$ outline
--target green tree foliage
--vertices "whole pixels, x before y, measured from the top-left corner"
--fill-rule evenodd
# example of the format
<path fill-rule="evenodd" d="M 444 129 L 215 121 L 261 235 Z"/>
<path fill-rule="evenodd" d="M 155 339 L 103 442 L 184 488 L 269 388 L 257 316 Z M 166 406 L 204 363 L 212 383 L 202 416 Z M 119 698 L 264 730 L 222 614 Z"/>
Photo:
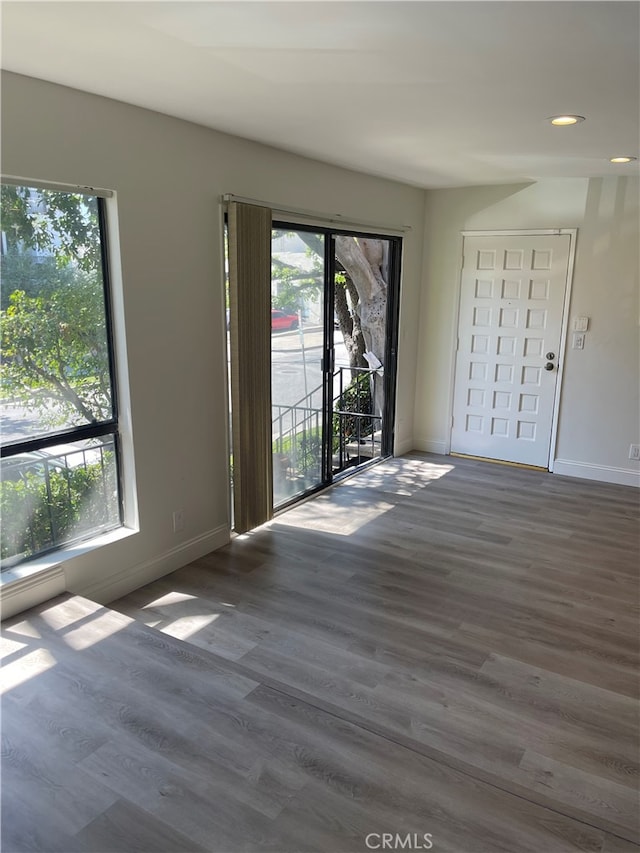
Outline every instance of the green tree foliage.
<path fill-rule="evenodd" d="M 78 272 L 73 284 L 45 295 L 29 296 L 23 290 L 16 290 L 11 294 L 8 307 L 2 314 L 3 394 L 37 410 L 45 423 L 98 422 L 111 416 L 111 400 L 102 285 L 92 276 Z"/>
<path fill-rule="evenodd" d="M 334 410 L 333 420 L 334 452 L 338 449 L 338 440 L 341 435 L 348 442 L 359 438 L 363 439 L 375 431 L 374 421 L 372 417 L 361 417 L 374 414 L 371 390 L 371 381 L 369 375 L 365 373 L 359 373 L 337 400 Z"/>
<path fill-rule="evenodd" d="M 98 462 L 70 469 L 51 469 L 47 481 L 44 476 L 44 466 L 41 473 L 30 472 L 17 479 L 0 482 L 0 505 L 3 523 L 1 554 L 2 560 L 33 555 L 103 527 L 113 526 L 120 521 L 116 486 L 115 463 L 113 453 L 106 452 L 102 463 Z"/>
<path fill-rule="evenodd" d="M 295 312 L 304 307 L 306 296 L 314 297 L 322 290 L 322 281 L 316 277 L 310 276 L 301 277 L 300 272 L 274 260 L 272 264 L 272 278 L 278 281 L 278 292 L 272 295 L 272 307 L 286 311 Z"/>
<path fill-rule="evenodd" d="M 337 251 L 336 256 L 336 269 L 334 294 L 335 298 L 334 306 L 335 314 L 347 351 L 354 380 L 357 375 L 356 368 L 367 368 L 367 363 L 363 355 L 367 347 L 361 321 L 361 294 L 356 285 L 358 274 L 357 265 L 352 262 L 351 258 Z M 324 242 L 318 235 L 305 231 L 301 231 L 297 234 L 307 245 L 313 256 L 319 259 L 324 256 Z M 354 237 L 343 238 L 358 243 Z"/>
<path fill-rule="evenodd" d="M 2 186 L 2 228 L 7 237 L 7 254 L 3 257 L 1 317 L 2 371 L 2 398 L 38 412 L 43 424 L 50 426 L 98 422 L 110 417 L 112 411 L 102 275 L 97 200 L 82 195 L 8 186 Z"/>
<path fill-rule="evenodd" d="M 275 460 L 286 466 L 292 465 L 299 474 L 306 475 L 310 472 L 317 478 L 319 474 L 319 469 L 322 452 L 322 435 L 320 427 L 308 427 L 280 441 L 273 442 L 273 451 Z"/>
<path fill-rule="evenodd" d="M 28 248 L 53 255 L 59 268 L 74 263 L 86 271 L 96 270 L 100 262 L 100 240 L 97 199 L 78 194 L 40 189 L 35 191 L 28 187 L 3 185 L 1 191 L 1 209 L 2 229 L 6 236 L 9 254 L 12 250 Z"/>
<path fill-rule="evenodd" d="M 321 258 L 312 249 L 307 249 L 307 255 L 313 260 L 313 266 L 308 272 L 285 262 L 274 254 L 271 263 L 271 273 L 272 281 L 278 282 L 277 293 L 272 294 L 272 307 L 286 311 L 295 312 L 304 307 L 306 298 L 316 298 L 322 292 L 323 284 L 323 277 L 321 265 Z M 274 232 L 275 237 L 292 232 Z"/>
<path fill-rule="evenodd" d="M 63 288 L 72 287 L 75 279 L 75 270 L 72 266 L 58 267 L 54 257 L 43 257 L 36 259 L 31 253 L 14 250 L 2 257 L 1 297 L 0 308 L 5 311 L 9 306 L 11 295 L 16 290 L 24 291 L 28 296 L 45 296 Z"/>

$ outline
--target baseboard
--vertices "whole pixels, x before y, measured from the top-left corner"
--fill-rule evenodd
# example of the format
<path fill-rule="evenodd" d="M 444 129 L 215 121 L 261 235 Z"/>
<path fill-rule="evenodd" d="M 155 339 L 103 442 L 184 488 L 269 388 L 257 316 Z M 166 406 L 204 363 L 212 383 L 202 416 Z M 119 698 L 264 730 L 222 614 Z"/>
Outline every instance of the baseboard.
<path fill-rule="evenodd" d="M 588 463 L 556 459 L 553 464 L 553 473 L 568 476 L 627 486 L 640 487 L 640 471 Z"/>
<path fill-rule="evenodd" d="M 230 532 L 228 526 L 221 526 L 185 542 L 166 552 L 136 566 L 128 568 L 102 581 L 84 586 L 80 585 L 69 591 L 83 596 L 101 604 L 106 604 L 172 572 L 205 555 L 227 544 L 230 540 Z"/>
<path fill-rule="evenodd" d="M 442 441 L 418 438 L 413 441 L 412 449 L 443 455 L 447 454 L 449 449 L 446 441 Z"/>
<path fill-rule="evenodd" d="M 12 581 L 2 587 L 0 598 L 0 618 L 4 620 L 65 592 L 66 584 L 64 572 L 61 564 L 48 569 L 37 572 L 20 579 Z"/>

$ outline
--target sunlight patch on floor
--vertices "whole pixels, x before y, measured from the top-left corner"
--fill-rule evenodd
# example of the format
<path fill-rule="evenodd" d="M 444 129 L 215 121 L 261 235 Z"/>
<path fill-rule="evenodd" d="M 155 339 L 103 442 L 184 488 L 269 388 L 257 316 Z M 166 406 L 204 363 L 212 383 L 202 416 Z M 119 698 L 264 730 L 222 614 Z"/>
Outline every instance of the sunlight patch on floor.
<path fill-rule="evenodd" d="M 197 596 L 176 591 L 173 591 L 152 600 L 144 605 L 142 609 L 163 607 L 197 599 Z"/>
<path fill-rule="evenodd" d="M 41 639 L 41 635 L 37 628 L 28 621 L 25 621 L 11 625 L 11 627 L 7 629 L 7 633 L 11 633 L 11 636 L 19 638 L 23 637 L 27 639 Z M 3 638 L 6 638 L 6 634 L 3 634 Z"/>
<path fill-rule="evenodd" d="M 54 630 L 59 631 L 79 623 L 84 624 L 107 614 L 102 605 L 85 599 L 79 608 L 72 599 L 66 602 L 57 602 L 42 610 L 40 614 L 43 621 Z"/>
<path fill-rule="evenodd" d="M 30 644 L 21 641 L 17 639 L 13 639 L 4 635 L 0 641 L 0 660 L 3 660 L 20 652 L 20 650 L 28 648 Z"/>
<path fill-rule="evenodd" d="M 454 465 L 439 465 L 413 460 L 399 460 L 392 466 L 384 467 L 379 472 L 377 469 L 367 473 L 366 477 L 359 478 L 355 477 L 348 485 L 353 488 L 364 490 L 370 488 L 380 489 L 385 493 L 404 496 L 410 496 L 420 489 L 426 487 L 431 482 L 440 479 L 455 469 Z"/>
<path fill-rule="evenodd" d="M 48 651 L 44 649 L 36 649 L 3 666 L 0 675 L 0 693 L 4 693 L 33 678 L 40 675 L 55 666 L 57 662 L 54 656 Z"/>
<path fill-rule="evenodd" d="M 220 614 L 214 613 L 212 614 L 192 615 L 180 617 L 169 623 L 162 629 L 178 639 L 186 639 L 201 631 L 219 618 Z"/>
<path fill-rule="evenodd" d="M 337 506 L 332 502 L 321 497 L 295 509 L 289 514 L 284 514 L 278 518 L 278 525 L 304 528 L 344 536 L 349 536 L 394 508 L 392 504 L 380 500 L 370 505 L 364 501 L 349 507 Z"/>
<path fill-rule="evenodd" d="M 454 470 L 455 465 L 427 463 L 421 460 L 399 458 L 391 460 L 370 471 L 363 472 L 340 484 L 334 489 L 297 506 L 279 516 L 276 520 L 278 525 L 308 529 L 348 537 L 394 508 L 395 504 L 383 500 L 371 501 L 366 493 L 373 489 L 392 495 L 410 495 Z"/>
<path fill-rule="evenodd" d="M 64 642 L 75 651 L 81 651 L 94 645 L 123 630 L 134 620 L 117 613 L 120 618 L 114 618 L 114 612 L 108 611 L 93 618 L 90 623 L 90 628 L 85 621 L 78 627 L 67 632 L 63 636 Z"/>

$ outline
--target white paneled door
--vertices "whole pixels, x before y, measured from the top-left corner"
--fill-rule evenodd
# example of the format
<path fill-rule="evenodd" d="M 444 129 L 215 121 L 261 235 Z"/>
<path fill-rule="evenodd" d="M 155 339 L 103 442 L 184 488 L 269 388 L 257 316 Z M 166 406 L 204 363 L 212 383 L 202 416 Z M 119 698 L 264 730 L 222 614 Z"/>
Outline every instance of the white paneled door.
<path fill-rule="evenodd" d="M 548 467 L 562 328 L 562 320 L 571 238 L 569 234 L 510 236 L 467 236 L 464 240 L 464 260 L 462 273 L 451 451 L 455 452 L 544 467 Z"/>

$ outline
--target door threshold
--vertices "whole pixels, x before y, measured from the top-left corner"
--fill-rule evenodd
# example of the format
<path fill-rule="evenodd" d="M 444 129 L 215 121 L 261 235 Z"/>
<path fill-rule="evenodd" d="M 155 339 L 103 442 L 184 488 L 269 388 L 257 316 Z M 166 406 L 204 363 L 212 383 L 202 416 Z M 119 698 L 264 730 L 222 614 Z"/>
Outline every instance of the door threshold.
<path fill-rule="evenodd" d="M 524 469 L 547 472 L 550 470 L 546 467 L 497 459 L 455 452 L 451 451 L 449 455 L 453 457 L 468 459 L 485 462 L 520 468 Z"/>

